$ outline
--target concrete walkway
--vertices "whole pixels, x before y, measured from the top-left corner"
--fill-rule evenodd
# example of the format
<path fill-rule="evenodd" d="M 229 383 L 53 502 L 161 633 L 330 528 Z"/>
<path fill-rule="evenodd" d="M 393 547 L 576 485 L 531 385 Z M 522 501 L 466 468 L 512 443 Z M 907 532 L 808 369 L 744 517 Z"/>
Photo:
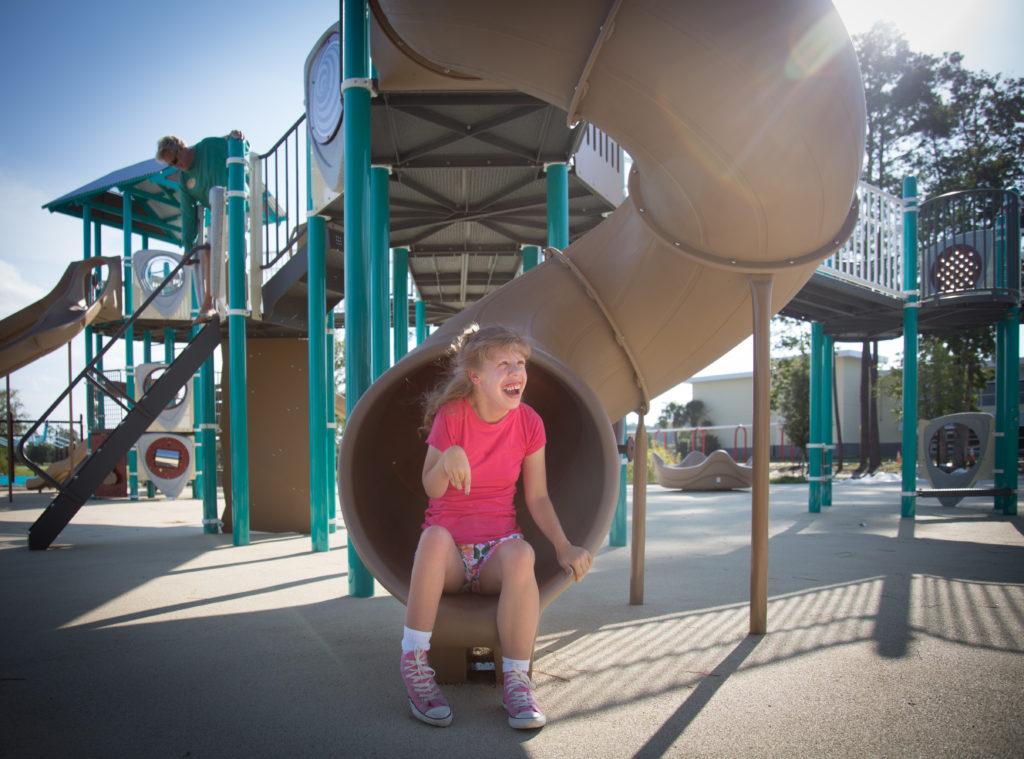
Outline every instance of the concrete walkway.
<path fill-rule="evenodd" d="M 21 492 L 0 507 L 0 755 L 7 757 L 581 757 L 1021 757 L 1024 753 L 1024 519 L 994 513 L 989 498 L 946 509 L 920 499 L 917 520 L 899 519 L 899 483 L 837 483 L 833 505 L 817 516 L 807 513 L 807 486 L 772 486 L 768 635 L 748 637 L 750 493 L 684 494 L 651 486 L 648 504 L 645 604 L 628 605 L 629 547 L 601 549 L 591 575 L 558 598 L 543 616 L 534 675 L 550 724 L 538 732 L 509 730 L 493 684 L 446 686 L 456 719 L 449 729 L 430 728 L 410 716 L 397 668 L 404 607 L 385 594 L 368 599 L 347 598 L 345 533 L 331 536 L 331 552 L 313 554 L 308 536 L 253 533 L 251 546 L 233 547 L 230 535 L 203 535 L 198 501 L 95 501 L 86 506 L 48 552 L 29 552 L 24 536 L 50 497 Z"/>

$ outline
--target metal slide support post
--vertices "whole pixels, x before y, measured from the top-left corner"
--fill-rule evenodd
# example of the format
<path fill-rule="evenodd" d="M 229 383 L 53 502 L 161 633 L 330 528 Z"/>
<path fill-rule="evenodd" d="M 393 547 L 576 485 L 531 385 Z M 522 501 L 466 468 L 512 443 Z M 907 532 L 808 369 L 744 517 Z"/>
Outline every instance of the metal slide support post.
<path fill-rule="evenodd" d="M 546 176 L 547 220 L 547 245 L 562 251 L 569 245 L 568 181 L 568 168 L 566 163 L 552 163 L 545 166 Z"/>
<path fill-rule="evenodd" d="M 919 305 L 917 232 L 918 228 L 918 202 L 916 177 L 906 177 L 903 183 L 904 258 L 903 305 L 904 353 L 902 423 L 902 473 L 901 518 L 914 518 L 916 513 L 917 426 L 918 422 L 917 402 L 918 309 Z"/>
<path fill-rule="evenodd" d="M 228 299 L 230 406 L 231 434 L 231 474 L 233 537 L 233 545 L 241 546 L 250 544 L 249 475 L 247 412 L 247 366 L 245 310 L 246 302 L 245 204 L 243 143 L 239 139 L 229 138 L 228 173 L 229 287 Z"/>
<path fill-rule="evenodd" d="M 822 363 L 823 325 L 819 322 L 813 322 L 811 326 L 810 387 L 809 409 L 810 413 L 809 424 L 808 460 L 809 472 L 809 513 L 820 513 L 822 504 L 822 447 L 823 443 L 821 415 L 822 403 Z"/>
<path fill-rule="evenodd" d="M 522 269 L 524 273 L 530 269 L 538 265 L 539 261 L 539 247 L 534 245 L 525 245 L 522 249 Z"/>
<path fill-rule="evenodd" d="M 821 500 L 822 506 L 832 506 L 833 457 L 833 388 L 834 384 L 833 367 L 833 360 L 835 339 L 834 335 L 824 335 L 823 348 L 821 408 L 821 422 L 823 449 L 823 476 L 821 492 Z"/>
<path fill-rule="evenodd" d="M 609 534 L 609 545 L 613 547 L 625 547 L 627 540 L 627 459 L 624 452 L 620 456 L 620 474 L 618 499 Z M 627 442 L 627 430 L 626 419 L 624 418 L 614 423 L 613 427 L 617 441 L 621 446 Z"/>
<path fill-rule="evenodd" d="M 126 315 L 134 314 L 132 263 L 132 234 L 133 218 L 130 191 L 124 191 L 122 198 L 123 208 L 123 217 L 124 305 Z M 134 364 L 134 325 L 128 327 L 124 335 L 125 345 L 126 380 L 125 390 L 130 404 L 135 401 Z M 129 497 L 131 501 L 137 501 L 139 497 L 138 488 L 138 471 L 137 446 L 133 445 L 128 454 Z"/>
<path fill-rule="evenodd" d="M 143 331 L 143 363 L 148 364 L 152 362 L 152 332 L 148 330 Z M 148 478 L 145 484 L 147 498 L 152 499 L 156 497 L 156 488 L 155 483 Z M 143 395 L 145 392 L 145 380 L 143 386 Z M 143 249 L 149 247 L 143 243 Z"/>
<path fill-rule="evenodd" d="M 386 371 L 390 364 L 389 331 L 391 323 L 388 294 L 389 238 L 390 229 L 389 218 L 389 167 L 374 166 L 371 170 L 370 189 L 370 282 L 371 346 L 371 373 L 373 381 Z"/>
<path fill-rule="evenodd" d="M 337 530 L 337 480 L 336 476 L 337 446 L 336 434 L 338 425 L 335 411 L 336 377 L 335 359 L 336 355 L 335 326 L 334 314 L 333 310 L 327 314 L 325 323 L 326 337 L 326 398 L 326 420 L 326 438 L 325 442 L 326 454 L 327 483 L 328 533 L 333 535 Z"/>
<path fill-rule="evenodd" d="M 96 397 L 96 391 L 91 382 L 86 384 L 86 429 L 83 442 L 87 445 L 87 449 L 91 449 L 91 436 L 95 423 L 95 416 L 94 409 Z M 92 235 L 91 206 L 86 202 L 83 206 L 83 258 L 87 260 L 92 256 L 91 246 Z M 94 331 L 91 326 L 87 326 L 84 331 L 85 337 L 85 365 L 90 365 L 94 357 L 93 344 L 93 335 Z"/>
<path fill-rule="evenodd" d="M 313 552 L 329 551 L 328 536 L 327 480 L 326 441 L 326 402 L 327 396 L 326 377 L 326 323 L 324 317 L 326 309 L 325 262 L 326 250 L 326 220 L 318 215 L 307 218 L 308 294 L 307 303 L 308 343 L 309 441 L 311 539 Z"/>
<path fill-rule="evenodd" d="M 341 0 L 343 21 L 343 78 L 342 87 L 344 119 L 344 225 L 346 393 L 346 409 L 347 415 L 370 385 L 371 355 L 369 312 L 370 308 L 367 281 L 370 251 L 367 230 L 369 220 L 370 180 L 370 94 L 368 77 L 367 0 Z M 349 594 L 358 597 L 373 596 L 373 578 L 348 540 Z"/>
<path fill-rule="evenodd" d="M 106 425 L 104 404 L 101 400 L 103 396 L 99 393 L 96 393 L 95 429 L 105 429 Z M 99 257 L 102 255 L 102 227 L 101 223 L 97 221 L 94 225 L 93 230 L 93 247 L 92 252 L 94 256 Z M 102 340 L 102 335 L 98 332 L 94 333 L 95 341 L 95 351 L 94 355 L 101 354 L 103 349 Z M 102 375 L 104 371 L 102 355 L 97 363 L 96 370 Z"/>
<path fill-rule="evenodd" d="M 415 303 L 415 318 L 416 340 L 417 345 L 421 344 L 427 337 L 427 328 L 425 310 L 425 304 L 421 299 L 417 299 Z"/>
<path fill-rule="evenodd" d="M 210 356 L 201 366 L 199 374 L 202 401 L 200 423 L 202 446 L 202 468 L 203 532 L 209 534 L 218 534 L 220 526 L 217 510 L 216 405 L 216 394 L 213 356 Z"/>
<path fill-rule="evenodd" d="M 1002 343 L 998 351 L 997 382 L 1005 386 L 1002 396 L 1003 408 L 999 410 L 997 428 L 1002 437 L 997 440 L 996 454 L 998 463 L 996 469 L 1002 472 L 1001 477 L 994 482 L 997 488 L 1008 488 L 1012 495 L 996 497 L 996 505 L 1006 515 L 1017 515 L 1018 462 L 1019 452 L 1019 307 L 1013 307 L 1007 311 L 998 333 Z"/>
<path fill-rule="evenodd" d="M 767 633 L 767 587 L 769 528 L 770 378 L 770 343 L 771 299 L 773 280 L 772 275 L 753 275 L 750 279 L 752 299 L 754 330 L 753 392 L 752 471 L 751 565 L 749 631 L 753 636 Z"/>
<path fill-rule="evenodd" d="M 1008 487 L 1004 466 L 1006 455 L 1005 444 L 1006 440 L 1005 429 L 1008 402 L 1007 371 L 1007 322 L 1005 318 L 995 323 L 996 341 L 996 358 L 995 381 L 996 392 L 995 413 L 994 452 L 993 479 L 995 488 L 1000 489 Z M 1001 510 L 1005 504 L 1002 496 L 995 496 L 993 500 L 994 508 Z"/>
<path fill-rule="evenodd" d="M 393 346 L 395 363 L 408 352 L 408 334 L 409 324 L 408 293 L 408 248 L 395 248 L 393 252 L 392 281 L 394 324 Z"/>
<path fill-rule="evenodd" d="M 1019 330 L 1020 326 L 1020 307 L 1016 306 L 1010 309 L 1007 315 L 1007 416 L 1005 428 L 1006 432 L 1006 462 L 1004 466 L 1011 495 L 1005 497 L 1003 508 L 1004 515 L 1018 515 L 1018 472 L 1020 412 L 1019 408 L 1020 346 Z"/>

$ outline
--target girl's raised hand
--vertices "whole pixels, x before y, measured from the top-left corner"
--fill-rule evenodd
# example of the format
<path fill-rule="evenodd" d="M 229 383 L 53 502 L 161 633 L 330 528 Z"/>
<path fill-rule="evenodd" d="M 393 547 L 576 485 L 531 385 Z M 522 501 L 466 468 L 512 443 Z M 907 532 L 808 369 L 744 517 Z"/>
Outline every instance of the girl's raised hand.
<path fill-rule="evenodd" d="M 471 477 L 470 465 L 466 453 L 462 447 L 456 445 L 448 448 L 442 453 L 441 463 L 451 485 L 457 489 L 463 491 L 465 495 L 469 495 L 470 491 Z"/>

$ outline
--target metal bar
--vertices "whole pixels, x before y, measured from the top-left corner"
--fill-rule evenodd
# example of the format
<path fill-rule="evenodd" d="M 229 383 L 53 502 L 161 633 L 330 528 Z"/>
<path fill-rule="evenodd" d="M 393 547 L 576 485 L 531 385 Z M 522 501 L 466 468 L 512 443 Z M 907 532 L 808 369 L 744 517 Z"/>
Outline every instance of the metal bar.
<path fill-rule="evenodd" d="M 361 86 L 344 86 L 345 80 L 365 79 L 369 73 L 367 1 L 363 0 L 341 0 L 343 15 L 343 57 L 342 86 L 344 114 L 344 190 L 345 332 L 346 405 L 348 414 L 369 386 L 371 373 L 371 355 L 368 286 L 369 251 L 367 228 L 369 212 L 370 148 L 370 92 Z M 366 568 L 350 540 L 348 549 L 349 575 L 349 594 L 358 597 L 373 596 L 373 577 Z"/>
<path fill-rule="evenodd" d="M 547 178 L 547 212 L 548 218 L 547 245 L 562 251 L 569 245 L 568 178 L 568 168 L 566 163 L 553 163 L 546 166 Z"/>
<path fill-rule="evenodd" d="M 329 551 L 328 532 L 326 437 L 327 410 L 326 325 L 324 317 L 326 310 L 325 264 L 326 248 L 326 218 L 314 215 L 308 221 L 307 259 L 308 263 L 308 296 L 307 300 L 308 342 L 309 439 L 311 543 L 313 552 Z"/>
<path fill-rule="evenodd" d="M 373 166 L 371 170 L 370 185 L 370 268 L 369 278 L 370 292 L 371 350 L 371 377 L 375 380 L 390 366 L 390 356 L 388 335 L 391 324 L 388 302 L 389 225 L 389 170 L 385 167 Z"/>
<path fill-rule="evenodd" d="M 750 278 L 753 312 L 754 358 L 753 365 L 753 462 L 751 504 L 751 563 L 749 631 L 753 636 L 767 633 L 767 588 L 769 525 L 770 386 L 770 348 L 771 298 L 773 279 L 771 275 L 755 275 Z"/>
<path fill-rule="evenodd" d="M 809 426 L 808 464 L 809 468 L 809 513 L 820 513 L 822 504 L 822 460 L 823 426 L 821 418 L 822 401 L 822 365 L 823 325 L 819 322 L 813 322 L 811 326 L 811 340 L 809 406 L 810 413 Z"/>
<path fill-rule="evenodd" d="M 245 308 L 246 302 L 244 164 L 242 140 L 230 137 L 228 166 L 229 290 L 229 365 L 230 387 L 232 524 L 233 542 L 235 546 L 248 545 L 250 541 L 249 528 L 249 477 L 247 411 L 247 373 Z"/>
<path fill-rule="evenodd" d="M 918 239 L 918 203 L 916 177 L 906 177 L 903 182 L 904 210 L 904 274 L 903 289 L 906 294 L 903 315 L 904 347 L 904 366 L 902 412 L 903 420 L 902 443 L 902 479 L 901 518 L 914 518 L 916 509 L 917 431 L 917 411 L 918 301 L 916 293 L 918 289 Z"/>

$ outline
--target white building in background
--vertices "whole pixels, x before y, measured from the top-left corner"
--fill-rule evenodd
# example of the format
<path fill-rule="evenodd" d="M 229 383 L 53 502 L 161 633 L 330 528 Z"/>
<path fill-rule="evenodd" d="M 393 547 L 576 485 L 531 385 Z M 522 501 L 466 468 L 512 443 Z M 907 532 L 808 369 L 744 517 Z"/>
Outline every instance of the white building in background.
<path fill-rule="evenodd" d="M 708 433 L 716 436 L 721 446 L 741 460 L 744 456 L 744 441 L 750 439 L 752 414 L 752 372 L 737 373 L 693 378 L 686 383 L 691 386 L 693 399 L 704 403 L 707 415 L 712 420 L 714 429 L 708 428 Z M 835 374 L 836 416 L 833 420 L 833 443 L 838 443 L 841 434 L 844 459 L 858 458 L 859 454 L 860 430 L 860 392 L 861 354 L 853 350 L 839 350 L 836 355 Z M 883 455 L 895 455 L 901 440 L 901 427 L 893 412 L 899 402 L 883 397 L 878 401 L 879 434 Z M 782 432 L 782 420 L 772 411 L 771 445 L 774 457 L 792 458 L 791 445 Z M 888 373 L 888 368 L 880 365 L 879 372 L 883 376 Z M 733 451 L 734 444 L 738 446 L 738 452 Z M 795 458 L 801 458 L 798 450 Z"/>

